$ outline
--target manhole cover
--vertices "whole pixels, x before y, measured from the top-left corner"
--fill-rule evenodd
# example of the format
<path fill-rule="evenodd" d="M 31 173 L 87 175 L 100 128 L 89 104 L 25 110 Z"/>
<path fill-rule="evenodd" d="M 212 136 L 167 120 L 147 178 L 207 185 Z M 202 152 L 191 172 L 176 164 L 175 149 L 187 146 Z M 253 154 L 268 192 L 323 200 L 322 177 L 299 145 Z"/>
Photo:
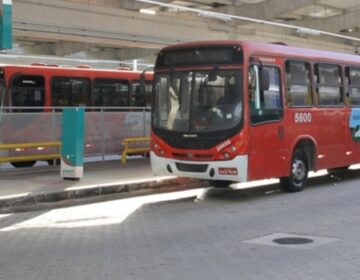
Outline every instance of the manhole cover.
<path fill-rule="evenodd" d="M 266 245 L 274 247 L 290 248 L 297 249 L 309 249 L 313 248 L 334 242 L 340 239 L 335 238 L 307 235 L 283 233 L 275 233 L 272 234 L 243 241 L 242 242 L 251 244 Z"/>
<path fill-rule="evenodd" d="M 273 240 L 274 243 L 281 245 L 299 245 L 313 243 L 314 241 L 314 240 L 307 238 L 291 237 L 287 237 L 289 238 L 278 238 Z"/>

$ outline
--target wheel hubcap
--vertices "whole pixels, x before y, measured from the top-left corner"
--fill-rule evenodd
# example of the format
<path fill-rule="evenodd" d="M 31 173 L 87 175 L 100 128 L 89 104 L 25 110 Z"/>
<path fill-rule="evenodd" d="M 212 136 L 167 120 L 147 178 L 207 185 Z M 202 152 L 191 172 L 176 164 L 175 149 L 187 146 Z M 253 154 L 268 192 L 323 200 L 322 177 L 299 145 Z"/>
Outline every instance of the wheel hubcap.
<path fill-rule="evenodd" d="M 300 182 L 305 178 L 306 174 L 306 167 L 304 162 L 298 159 L 295 159 L 293 163 L 292 173 L 293 175 L 294 180 Z"/>

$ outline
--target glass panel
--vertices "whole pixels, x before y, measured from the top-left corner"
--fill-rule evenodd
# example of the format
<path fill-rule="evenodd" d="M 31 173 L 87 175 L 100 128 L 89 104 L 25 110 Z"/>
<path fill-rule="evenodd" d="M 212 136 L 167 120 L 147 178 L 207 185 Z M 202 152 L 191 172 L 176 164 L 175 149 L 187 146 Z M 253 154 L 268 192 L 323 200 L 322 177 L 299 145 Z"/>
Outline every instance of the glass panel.
<path fill-rule="evenodd" d="M 230 129 L 236 126 L 240 122 L 242 115 L 241 88 L 241 77 L 238 71 L 236 74 L 234 71 L 219 71 L 214 80 L 210 81 L 208 79 L 208 73 L 195 73 L 195 83 L 191 127 L 191 132 L 218 131 Z"/>
<path fill-rule="evenodd" d="M 52 116 L 52 113 L 38 112 L 27 113 L 27 111 L 33 111 L 24 109 L 23 112 L 9 113 L 3 113 L 1 118 L 0 127 L 0 142 L 7 144 L 25 143 L 42 142 L 47 142 L 59 139 L 54 139 L 55 135 L 55 129 Z M 47 154 L 56 152 L 59 149 L 55 148 L 43 147 L 40 149 L 35 148 L 17 149 L 12 149 L 8 150 L 8 156 L 17 156 L 34 154 Z"/>
<path fill-rule="evenodd" d="M 110 107 L 114 107 L 129 106 L 129 85 L 128 81 L 124 80 L 108 79 L 95 79 L 94 84 L 94 106 Z"/>
<path fill-rule="evenodd" d="M 110 110 L 107 112 L 86 112 L 85 117 L 85 156 L 99 156 L 104 152 L 105 155 L 119 155 L 123 147 L 121 144 L 124 137 L 139 136 L 150 135 L 150 115 L 149 111 L 141 109 L 142 110 L 134 110 L 128 111 L 115 112 Z M 3 112 L 0 116 L 0 142 L 5 144 L 60 141 L 61 137 L 62 121 L 62 112 L 44 113 L 46 112 L 30 113 L 25 113 Z M 52 148 L 42 147 L 41 149 L 31 148 L 6 151 L 6 155 L 15 156 L 35 154 L 45 154 L 58 152 L 58 148 Z"/>
<path fill-rule="evenodd" d="M 23 75 L 16 75 L 11 81 L 10 92 L 11 104 L 12 106 L 25 107 L 31 106 L 32 107 L 40 107 L 44 106 L 45 102 L 45 81 L 43 76 Z"/>
<path fill-rule="evenodd" d="M 321 87 L 318 87 L 318 101 L 319 105 L 338 105 L 342 104 L 341 97 L 341 88 L 339 87 L 319 86 Z"/>
<path fill-rule="evenodd" d="M 288 61 L 286 64 L 286 76 L 287 90 L 287 94 L 286 98 L 288 106 L 292 107 L 301 106 L 311 106 L 312 104 L 311 86 L 310 81 L 310 67 L 309 63 L 298 61 Z"/>
<path fill-rule="evenodd" d="M 281 99 L 280 80 L 280 69 L 273 67 L 263 67 L 263 71 L 268 71 L 269 77 L 269 85 L 268 89 L 257 89 L 257 87 L 262 83 L 255 81 L 260 78 L 257 70 L 258 65 L 250 68 L 249 79 L 250 77 L 250 86 L 249 90 L 250 98 L 250 105 L 251 123 L 257 123 L 278 120 L 280 120 L 282 116 L 283 111 Z M 256 101 L 256 94 L 257 90 L 259 90 L 260 98 L 259 102 Z M 260 103 L 257 105 L 255 104 Z"/>
<path fill-rule="evenodd" d="M 317 82 L 318 84 L 327 85 L 340 85 L 341 83 L 341 71 L 340 66 L 336 65 L 322 64 L 317 64 L 316 67 Z"/>
<path fill-rule="evenodd" d="M 318 103 L 320 105 L 330 106 L 335 105 L 341 105 L 343 102 L 342 98 L 341 83 L 342 82 L 341 77 L 341 70 L 340 66 L 336 65 L 324 64 L 318 64 L 315 68 L 315 78 L 317 79 L 318 87 L 317 85 Z"/>
<path fill-rule="evenodd" d="M 155 88 L 155 104 L 153 120 L 153 126 L 169 130 L 188 133 L 209 132 L 226 130 L 234 127 L 241 122 L 242 110 L 242 93 L 241 72 L 232 70 L 220 70 L 214 71 L 214 69 L 210 71 L 188 72 L 174 72 L 161 74 L 157 74 Z"/>
<path fill-rule="evenodd" d="M 132 82 L 131 91 L 131 106 L 140 107 L 150 107 L 151 105 L 151 101 L 152 83 L 150 82 L 145 82 L 145 95 L 142 95 L 140 89 L 140 82 L 138 81 L 134 81 Z"/>
<path fill-rule="evenodd" d="M 360 86 L 360 69 L 358 68 L 350 68 L 350 73 L 349 77 L 350 85 L 356 85 Z"/>
<path fill-rule="evenodd" d="M 52 79 L 51 83 L 52 95 L 52 102 L 53 106 L 58 106 L 62 107 L 69 106 L 91 106 L 90 99 L 90 80 L 85 78 L 56 77 Z"/>
<path fill-rule="evenodd" d="M 351 87 L 349 88 L 348 99 L 349 105 L 360 105 L 360 87 Z"/>
<path fill-rule="evenodd" d="M 157 79 L 156 88 L 156 101 L 155 106 L 157 109 L 155 119 L 154 117 L 155 126 L 166 129 L 176 131 L 189 132 L 189 128 L 190 122 L 189 123 L 190 109 L 190 98 L 191 90 L 190 86 L 193 78 L 193 72 L 178 72 L 176 73 L 159 75 Z"/>
<path fill-rule="evenodd" d="M 352 106 L 356 106 L 360 105 L 360 69 L 358 68 L 347 68 L 346 70 L 348 82 L 349 83 L 348 88 L 347 100 L 348 104 Z"/>

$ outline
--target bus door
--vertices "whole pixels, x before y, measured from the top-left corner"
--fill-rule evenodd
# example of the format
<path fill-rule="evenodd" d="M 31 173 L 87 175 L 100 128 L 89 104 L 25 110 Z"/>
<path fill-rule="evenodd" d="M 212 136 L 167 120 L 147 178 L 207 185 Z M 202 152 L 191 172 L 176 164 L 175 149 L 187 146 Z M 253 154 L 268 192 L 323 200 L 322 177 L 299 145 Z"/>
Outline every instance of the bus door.
<path fill-rule="evenodd" d="M 347 165 L 346 160 L 346 129 L 347 125 L 346 120 L 346 110 L 344 107 L 344 99 L 342 93 L 341 67 L 339 65 L 323 63 L 318 63 L 314 65 L 315 71 L 315 85 L 318 108 L 317 129 L 317 137 L 319 149 L 318 162 L 318 168 L 329 168 Z"/>
<path fill-rule="evenodd" d="M 249 168 L 248 174 L 249 180 L 283 176 L 288 168 L 285 158 L 288 152 L 285 143 L 285 128 L 282 121 L 283 115 L 283 106 L 281 90 L 281 79 L 280 68 L 273 66 L 267 66 L 251 65 L 249 69 L 249 111 L 250 115 L 249 144 Z"/>
<path fill-rule="evenodd" d="M 352 164 L 359 161 L 360 149 L 360 68 L 356 67 L 345 67 L 345 75 L 346 83 L 347 87 L 345 88 L 347 103 L 349 106 L 348 118 L 346 130 L 347 130 L 347 149 L 346 153 L 348 160 L 348 165 Z"/>

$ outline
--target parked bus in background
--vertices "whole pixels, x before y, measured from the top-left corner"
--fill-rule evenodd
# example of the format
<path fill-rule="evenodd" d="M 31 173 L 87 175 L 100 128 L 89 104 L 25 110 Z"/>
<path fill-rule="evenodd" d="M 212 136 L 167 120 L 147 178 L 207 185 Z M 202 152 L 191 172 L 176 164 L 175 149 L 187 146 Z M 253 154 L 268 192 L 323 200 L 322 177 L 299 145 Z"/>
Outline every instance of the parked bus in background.
<path fill-rule="evenodd" d="M 209 181 L 214 187 L 226 187 L 233 183 L 269 178 L 280 178 L 280 183 L 283 189 L 290 192 L 300 191 L 306 186 L 309 170 L 348 168 L 351 164 L 360 163 L 360 56 L 292 47 L 276 44 L 257 43 L 245 41 L 212 41 L 188 43 L 167 47 L 160 51 L 155 65 L 154 78 L 152 117 L 151 165 L 154 174 L 171 175 L 204 179 Z"/>
<path fill-rule="evenodd" d="M 46 107 L 71 107 L 75 106 L 92 107 L 143 107 L 150 106 L 151 75 L 145 76 L 148 83 L 147 90 L 144 95 L 140 95 L 140 86 L 139 81 L 142 73 L 128 70 L 115 70 L 95 69 L 85 65 L 81 65 L 77 67 L 61 67 L 57 65 L 47 65 L 39 63 L 35 63 L 29 66 L 17 65 L 0 65 L 0 101 L 1 107 L 12 107 L 18 111 L 27 110 L 33 106 L 35 111 L 42 110 L 46 111 Z"/>
<path fill-rule="evenodd" d="M 112 112 L 127 108 L 127 110 L 149 107 L 151 102 L 152 73 L 145 75 L 146 85 L 144 93 L 140 89 L 140 80 L 142 73 L 123 69 L 115 70 L 95 69 L 85 65 L 76 67 L 63 67 L 56 65 L 47 65 L 35 63 L 27 66 L 21 65 L 0 65 L 0 143 L 42 142 L 54 138 L 46 135 L 54 133 L 58 139 L 61 127 L 57 127 L 55 134 L 49 126 L 47 132 L 42 131 L 40 123 L 44 123 L 43 128 L 47 125 L 52 117 L 51 112 L 60 112 L 62 107 L 87 107 L 89 112 L 96 112 L 99 108 Z M 36 161 L 13 162 L 13 166 L 32 166 Z M 11 154 L 24 154 L 24 149 L 14 149 Z M 114 117 L 113 128 L 123 129 Z M 94 123 L 93 128 L 100 129 L 98 124 Z M 3 118 L 7 112 L 8 120 Z M 119 148 L 121 143 L 115 143 Z M 60 126 L 60 120 L 56 124 Z"/>

